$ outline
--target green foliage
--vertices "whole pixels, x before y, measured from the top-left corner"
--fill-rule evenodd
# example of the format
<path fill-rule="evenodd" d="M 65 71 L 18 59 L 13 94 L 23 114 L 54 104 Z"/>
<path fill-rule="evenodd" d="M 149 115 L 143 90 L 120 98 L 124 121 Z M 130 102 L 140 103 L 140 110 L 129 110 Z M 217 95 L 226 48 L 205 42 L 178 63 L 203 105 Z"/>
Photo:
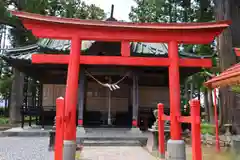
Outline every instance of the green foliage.
<path fill-rule="evenodd" d="M 9 124 L 9 119 L 5 117 L 0 117 L 0 125 L 4 125 Z"/>
<path fill-rule="evenodd" d="M 231 87 L 232 91 L 237 92 L 235 93 L 240 93 L 240 85 L 235 85 Z"/>
<path fill-rule="evenodd" d="M 65 1 L 59 0 L 28 0 L 16 1 L 8 0 L 7 2 L 2 5 L 4 6 L 5 4 L 4 10 L 3 8 L 1 13 L 6 13 L 6 9 L 9 4 L 13 5 L 17 10 L 46 15 L 71 18 L 92 19 L 101 20 L 105 18 L 106 16 L 103 9 L 100 8 L 93 4 L 89 5 L 87 5 L 84 1 L 78 0 L 80 1 L 66 0 Z M 21 22 L 15 17 L 11 17 L 6 14 L 3 14 L 6 16 L 4 16 L 8 24 L 14 26 L 18 26 L 10 30 L 11 33 L 10 42 L 13 47 L 27 45 L 36 43 L 37 38 L 33 36 L 30 32 L 27 32 L 19 29 L 22 27 L 23 29 Z M 1 6 L 0 8 L 0 14 L 1 12 Z"/>
<path fill-rule="evenodd" d="M 0 93 L 3 99 L 9 98 L 7 97 L 9 96 L 12 82 L 12 77 L 6 77 L 2 79 L 0 79 Z"/>
<path fill-rule="evenodd" d="M 214 135 L 215 133 L 215 126 L 211 124 L 206 123 L 202 123 L 201 126 L 201 133 L 203 134 L 207 134 Z"/>
<path fill-rule="evenodd" d="M 207 0 L 201 0 L 203 1 L 196 0 L 192 1 L 190 0 L 133 0 L 137 3 L 136 7 L 132 7 L 131 12 L 129 15 L 130 19 L 134 22 L 187 22 L 202 21 L 200 22 L 207 21 L 212 21 L 214 17 L 213 16 L 213 7 L 211 1 Z"/>
<path fill-rule="evenodd" d="M 132 22 L 166 22 L 168 21 L 167 17 L 161 16 L 162 15 L 166 12 L 167 8 L 166 7 L 162 7 L 166 5 L 166 2 L 163 0 L 157 0 L 159 1 L 151 0 L 133 0 L 136 2 L 137 6 L 131 8 L 131 13 L 130 11 L 129 17 Z"/>

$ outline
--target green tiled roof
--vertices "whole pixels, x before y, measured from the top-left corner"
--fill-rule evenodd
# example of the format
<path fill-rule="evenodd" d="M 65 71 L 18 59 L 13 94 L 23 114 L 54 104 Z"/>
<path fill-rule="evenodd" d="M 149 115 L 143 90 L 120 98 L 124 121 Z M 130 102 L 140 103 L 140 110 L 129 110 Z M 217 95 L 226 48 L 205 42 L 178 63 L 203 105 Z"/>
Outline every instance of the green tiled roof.
<path fill-rule="evenodd" d="M 71 41 L 67 40 L 56 40 L 44 39 L 40 39 L 37 44 L 14 48 L 13 49 L 9 49 L 2 55 L 1 56 L 6 59 L 25 60 L 26 60 L 30 61 L 33 54 L 45 53 L 46 54 L 68 54 L 70 50 L 71 45 Z M 145 56 L 152 56 L 167 57 L 168 55 L 168 47 L 166 44 L 162 43 L 148 43 L 132 42 L 131 45 L 131 51 L 134 55 Z M 83 41 L 82 44 L 81 52 L 86 53 L 96 44 L 100 42 L 92 41 Z M 192 53 L 180 52 L 179 53 L 180 57 L 199 58 L 210 58 L 213 56 L 200 56 Z M 119 53 L 121 52 L 119 51 L 115 51 Z"/>

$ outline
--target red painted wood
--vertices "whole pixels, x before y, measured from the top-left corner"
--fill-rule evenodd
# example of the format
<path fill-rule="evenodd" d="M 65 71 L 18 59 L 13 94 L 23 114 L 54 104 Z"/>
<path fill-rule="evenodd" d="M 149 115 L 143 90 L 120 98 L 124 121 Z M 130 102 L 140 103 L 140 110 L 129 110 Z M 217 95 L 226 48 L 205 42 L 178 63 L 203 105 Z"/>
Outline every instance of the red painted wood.
<path fill-rule="evenodd" d="M 171 41 L 169 44 L 168 49 L 169 47 L 169 57 L 170 61 L 169 72 L 169 83 L 170 101 L 170 109 L 171 127 L 170 125 L 171 133 L 171 139 L 174 140 L 180 140 L 181 138 L 181 129 L 180 124 L 177 119 L 178 116 L 179 118 L 181 114 L 180 111 L 180 88 L 179 69 L 179 62 L 178 49 L 178 45 L 176 41 Z"/>
<path fill-rule="evenodd" d="M 59 55 L 53 54 L 33 54 L 32 57 L 32 63 L 45 64 L 68 64 L 69 60 L 69 55 L 61 55 L 57 54 Z"/>
<path fill-rule="evenodd" d="M 78 121 L 78 126 L 82 126 L 83 125 L 83 121 L 84 120 L 80 119 Z"/>
<path fill-rule="evenodd" d="M 179 61 L 179 66 L 186 67 L 198 67 L 211 68 L 212 66 L 212 60 L 210 59 L 202 59 L 186 58 L 180 58 Z"/>
<path fill-rule="evenodd" d="M 106 21 L 88 20 L 68 18 L 62 18 L 51 16 L 43 16 L 43 15 L 26 12 L 16 11 L 11 11 L 12 14 L 20 18 L 21 19 L 25 19 L 38 21 L 48 23 L 53 23 L 71 25 L 75 26 L 76 25 L 82 25 L 86 27 L 105 27 L 109 28 L 110 27 L 121 28 L 142 29 L 190 29 L 188 30 L 201 28 L 210 29 L 214 29 L 220 27 L 228 27 L 231 23 L 231 21 L 220 21 L 216 22 L 198 23 L 139 23 L 133 22 L 135 23 L 112 21 Z"/>
<path fill-rule="evenodd" d="M 62 160 L 63 158 L 63 147 L 64 131 L 64 109 L 65 111 L 64 102 L 64 98 L 61 97 L 56 100 L 56 129 L 55 144 L 54 159 L 57 160 Z"/>
<path fill-rule="evenodd" d="M 163 115 L 161 116 L 161 120 L 168 121 L 172 120 L 170 118 L 170 116 L 164 115 Z"/>
<path fill-rule="evenodd" d="M 226 21 L 211 23 L 183 23 L 179 24 L 155 23 L 156 24 L 146 23 L 141 24 L 139 23 L 109 22 L 97 21 L 90 21 L 75 19 L 69 19 L 53 17 L 39 15 L 21 12 L 11 12 L 15 15 L 19 17 L 22 21 L 25 27 L 31 30 L 35 36 L 44 38 L 65 39 L 71 39 L 72 36 L 78 36 L 82 39 L 89 40 L 119 41 L 129 41 L 152 42 L 168 42 L 174 40 L 180 43 L 188 43 L 192 44 L 196 43 L 203 44 L 212 42 L 216 36 L 222 32 L 222 30 L 228 27 L 230 23 Z"/>
<path fill-rule="evenodd" d="M 192 159 L 195 160 L 202 160 L 201 142 L 201 135 L 200 118 L 200 101 L 198 100 L 191 100 L 190 102 L 191 114 L 191 118 L 192 118 L 191 122 L 191 126 L 192 142 Z M 198 117 L 198 121 L 197 119 Z"/>
<path fill-rule="evenodd" d="M 238 76 L 240 72 L 240 66 L 239 64 L 239 68 L 233 70 L 229 72 L 223 72 L 223 74 L 220 74 L 220 75 L 213 78 L 205 83 L 206 84 L 214 83 L 214 82 L 223 80 L 236 76 Z"/>
<path fill-rule="evenodd" d="M 158 136 L 159 146 L 158 150 L 159 148 L 159 153 L 161 154 L 161 158 L 163 158 L 165 154 L 165 145 L 164 130 L 164 121 L 162 120 L 162 116 L 164 116 L 164 105 L 160 103 L 158 105 L 158 134 L 159 132 Z"/>
<path fill-rule="evenodd" d="M 137 127 L 138 125 L 137 120 L 132 120 L 132 125 L 133 127 Z"/>
<path fill-rule="evenodd" d="M 209 87 L 212 88 L 213 84 L 218 82 L 233 78 L 239 76 L 240 70 L 240 64 L 238 64 L 240 63 L 236 64 L 231 67 L 223 72 L 219 75 L 214 77 L 206 82 L 204 84 Z"/>
<path fill-rule="evenodd" d="M 71 45 L 71 50 L 69 58 L 68 72 L 67 74 L 66 93 L 65 110 L 66 108 L 65 113 L 67 117 L 67 122 L 66 129 L 64 137 L 64 140 L 68 140 L 75 141 L 76 139 L 76 110 L 77 105 L 78 85 L 80 61 L 80 54 L 79 52 L 81 48 L 81 42 L 79 38 L 78 37 L 74 37 L 72 40 Z"/>
<path fill-rule="evenodd" d="M 104 65 L 113 65 L 130 66 L 168 66 L 169 64 L 169 60 L 166 58 L 153 58 L 131 57 L 112 56 L 111 56 L 81 56 L 80 62 L 81 64 Z"/>
<path fill-rule="evenodd" d="M 236 55 L 236 56 L 240 57 L 240 48 L 234 48 Z"/>
<path fill-rule="evenodd" d="M 121 42 L 121 55 L 125 57 L 129 57 L 130 55 L 130 42 L 126 41 L 122 41 L 124 42 Z"/>
<path fill-rule="evenodd" d="M 191 123 L 192 119 L 190 116 L 180 116 L 178 120 L 179 122 L 184 123 Z"/>
<path fill-rule="evenodd" d="M 107 41 L 129 41 L 152 42 L 162 42 L 166 43 L 174 39 L 179 43 L 190 44 L 208 44 L 214 40 L 214 38 L 223 30 L 218 30 L 215 32 L 209 32 L 202 29 L 194 30 L 190 30 L 168 31 L 164 30 L 156 31 L 136 30 L 130 29 L 121 30 L 117 29 L 113 30 L 102 28 L 104 29 L 88 29 L 79 27 L 75 28 L 71 28 L 67 26 L 65 27 L 60 27 L 56 24 L 49 25 L 51 24 L 42 24 L 40 29 L 39 26 L 31 25 L 24 23 L 26 28 L 31 29 L 32 33 L 36 36 L 40 38 L 61 39 L 69 39 L 74 35 L 78 36 L 82 39 L 86 40 Z"/>
<path fill-rule="evenodd" d="M 148 57 L 131 57 L 111 56 L 85 56 L 81 55 L 80 62 L 81 64 L 108 65 L 114 65 L 135 66 L 169 66 L 169 60 L 168 58 Z M 68 64 L 69 60 L 69 55 L 53 54 L 35 54 L 33 55 L 32 56 L 32 63 L 37 63 L 42 64 L 40 63 L 47 64 Z M 182 67 L 202 67 L 209 68 L 213 65 L 211 59 L 201 59 L 185 58 L 181 58 L 179 64 Z"/>

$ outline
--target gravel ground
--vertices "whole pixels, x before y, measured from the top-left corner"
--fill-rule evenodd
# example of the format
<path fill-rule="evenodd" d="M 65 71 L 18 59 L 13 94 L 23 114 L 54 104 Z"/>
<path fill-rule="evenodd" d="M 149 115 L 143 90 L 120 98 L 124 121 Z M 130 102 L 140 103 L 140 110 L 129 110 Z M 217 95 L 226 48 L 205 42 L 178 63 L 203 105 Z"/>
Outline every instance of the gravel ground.
<path fill-rule="evenodd" d="M 18 137 L 3 137 L 1 138 L 0 139 L 0 160 L 52 160 L 54 159 L 53 152 L 49 152 L 48 149 L 48 138 L 46 137 L 30 137 L 26 138 Z M 81 156 L 81 160 L 156 160 L 156 158 L 152 157 L 147 151 L 140 147 L 129 147 L 123 146 L 125 147 L 84 147 Z"/>
<path fill-rule="evenodd" d="M 18 137 L 1 137 L 0 140 L 0 160 L 52 160 L 54 159 L 53 152 L 49 152 L 48 149 L 48 138 L 46 137 L 30 137 L 26 138 Z"/>

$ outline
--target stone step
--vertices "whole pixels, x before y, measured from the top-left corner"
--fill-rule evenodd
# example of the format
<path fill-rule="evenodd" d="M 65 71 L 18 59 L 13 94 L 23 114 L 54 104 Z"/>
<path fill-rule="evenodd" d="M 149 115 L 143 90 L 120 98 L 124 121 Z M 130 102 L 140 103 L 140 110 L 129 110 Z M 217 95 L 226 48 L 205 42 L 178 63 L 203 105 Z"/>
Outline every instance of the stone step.
<path fill-rule="evenodd" d="M 138 137 L 104 137 L 98 136 L 100 137 L 91 137 L 77 138 L 77 143 L 86 145 L 105 146 L 109 145 L 110 146 L 146 146 L 147 142 L 147 138 L 145 137 L 140 138 Z"/>
<path fill-rule="evenodd" d="M 102 140 L 104 141 L 98 140 L 84 140 L 83 145 L 86 146 L 141 146 L 143 145 L 139 142 L 141 141 L 134 140 L 136 141 L 132 140 L 130 141 L 128 140 L 129 141 L 119 140 L 113 140 L 115 141 L 109 140 Z"/>
<path fill-rule="evenodd" d="M 145 146 L 147 142 L 148 136 L 145 134 L 144 134 L 137 129 L 130 129 L 132 130 L 126 129 L 102 129 L 97 129 L 89 128 L 84 131 L 85 132 L 78 130 L 77 133 L 77 143 L 81 144 L 86 143 L 83 141 L 94 141 L 99 143 L 93 143 L 97 145 L 99 144 L 103 145 L 105 144 L 114 145 L 118 145 L 120 144 L 128 146 L 129 144 L 134 145 L 138 144 Z"/>

